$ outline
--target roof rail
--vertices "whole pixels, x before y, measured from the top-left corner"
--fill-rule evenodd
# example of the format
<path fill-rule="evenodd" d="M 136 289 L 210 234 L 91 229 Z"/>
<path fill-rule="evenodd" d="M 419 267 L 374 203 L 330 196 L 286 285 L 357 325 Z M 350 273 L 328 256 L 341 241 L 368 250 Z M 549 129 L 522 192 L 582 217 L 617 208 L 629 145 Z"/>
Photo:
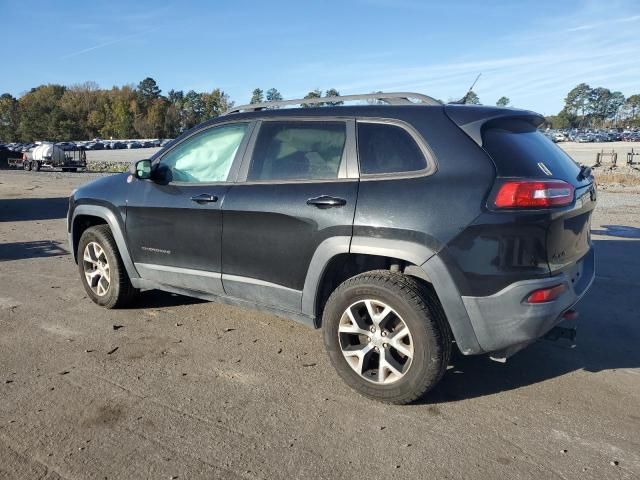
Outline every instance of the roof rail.
<path fill-rule="evenodd" d="M 441 103 L 432 97 L 419 93 L 405 92 L 381 93 L 376 93 L 326 97 L 319 97 L 266 102 L 251 104 L 241 105 L 228 110 L 225 114 L 257 111 L 267 108 L 291 105 L 310 104 L 316 104 L 363 100 L 375 100 L 382 101 L 391 105 L 409 105 L 417 103 L 410 100 L 411 98 L 420 101 L 418 103 L 429 105 L 441 105 Z"/>

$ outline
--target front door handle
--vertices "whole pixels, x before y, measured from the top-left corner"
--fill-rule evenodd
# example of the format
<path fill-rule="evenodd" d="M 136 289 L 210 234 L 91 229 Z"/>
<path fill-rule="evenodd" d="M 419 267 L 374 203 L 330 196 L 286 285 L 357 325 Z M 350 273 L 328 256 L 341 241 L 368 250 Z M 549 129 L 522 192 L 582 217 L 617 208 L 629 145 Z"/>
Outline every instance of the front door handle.
<path fill-rule="evenodd" d="M 327 208 L 344 206 L 347 203 L 345 199 L 323 195 L 318 197 L 307 199 L 307 205 L 311 205 L 315 206 L 319 208 Z"/>
<path fill-rule="evenodd" d="M 217 196 L 209 194 L 203 193 L 204 194 L 195 195 L 191 197 L 191 201 L 195 202 L 199 204 L 203 204 L 208 203 L 217 202 L 218 198 Z"/>

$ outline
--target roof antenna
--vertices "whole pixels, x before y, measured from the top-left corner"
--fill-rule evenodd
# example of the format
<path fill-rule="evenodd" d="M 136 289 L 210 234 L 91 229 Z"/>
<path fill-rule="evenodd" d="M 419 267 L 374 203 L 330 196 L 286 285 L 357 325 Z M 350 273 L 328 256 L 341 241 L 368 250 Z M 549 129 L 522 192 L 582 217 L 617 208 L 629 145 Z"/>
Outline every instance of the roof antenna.
<path fill-rule="evenodd" d="M 479 73 L 465 95 L 460 100 L 452 102 L 450 103 L 457 104 L 466 104 L 467 101 L 469 96 L 480 77 L 482 73 Z"/>

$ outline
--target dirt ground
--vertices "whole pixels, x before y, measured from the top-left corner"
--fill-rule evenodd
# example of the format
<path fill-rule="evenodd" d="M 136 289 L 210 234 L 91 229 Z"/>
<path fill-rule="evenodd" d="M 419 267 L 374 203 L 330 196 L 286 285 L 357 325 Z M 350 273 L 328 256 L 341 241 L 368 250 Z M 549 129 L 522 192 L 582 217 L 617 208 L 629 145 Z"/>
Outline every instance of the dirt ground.
<path fill-rule="evenodd" d="M 319 332 L 267 314 L 156 292 L 146 292 L 131 309 L 115 311 L 102 310 L 87 299 L 66 244 L 65 219 L 68 193 L 92 175 L 0 172 L 0 478 L 4 479 L 295 478 L 351 479 L 356 478 L 500 478 L 625 479 L 640 478 L 640 194 L 602 192 L 593 222 L 593 237 L 597 253 L 597 278 L 591 290 L 579 305 L 577 348 L 541 340 L 501 365 L 483 357 L 456 357 L 440 385 L 420 405 L 388 406 L 361 398 L 342 383 L 327 361 Z"/>
<path fill-rule="evenodd" d="M 640 143 L 636 142 L 600 142 L 588 143 L 566 142 L 556 144 L 571 156 L 576 161 L 581 164 L 591 166 L 595 164 L 597 153 L 602 152 L 606 153 L 613 152 L 617 153 L 617 166 L 625 165 L 628 153 L 636 153 L 640 152 Z M 608 167 L 611 163 L 611 159 L 608 155 L 603 158 L 603 163 Z M 635 155 L 633 161 L 640 163 L 640 156 Z"/>

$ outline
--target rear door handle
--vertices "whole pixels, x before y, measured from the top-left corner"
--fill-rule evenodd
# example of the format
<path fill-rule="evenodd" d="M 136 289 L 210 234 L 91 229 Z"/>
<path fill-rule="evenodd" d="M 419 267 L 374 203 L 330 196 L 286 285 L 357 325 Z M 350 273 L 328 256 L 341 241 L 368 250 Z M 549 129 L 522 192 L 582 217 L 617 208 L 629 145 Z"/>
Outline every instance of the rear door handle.
<path fill-rule="evenodd" d="M 218 198 L 217 196 L 209 194 L 203 193 L 204 194 L 195 195 L 191 197 L 191 201 L 195 202 L 199 204 L 203 204 L 208 203 L 217 202 Z"/>
<path fill-rule="evenodd" d="M 307 199 L 307 205 L 311 205 L 315 206 L 319 208 L 327 208 L 344 206 L 347 203 L 345 199 L 323 195 L 318 197 Z"/>

